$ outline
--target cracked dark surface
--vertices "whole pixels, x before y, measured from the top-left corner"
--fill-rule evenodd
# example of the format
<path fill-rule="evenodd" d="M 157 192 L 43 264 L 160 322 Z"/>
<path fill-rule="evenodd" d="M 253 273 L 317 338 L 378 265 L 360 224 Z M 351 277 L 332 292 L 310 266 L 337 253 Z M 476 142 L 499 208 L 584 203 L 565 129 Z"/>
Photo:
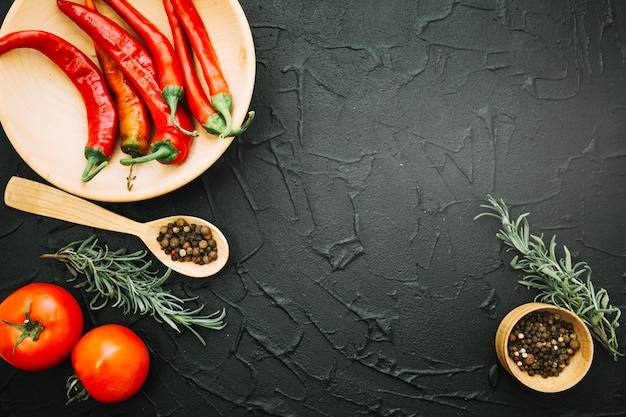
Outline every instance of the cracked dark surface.
<path fill-rule="evenodd" d="M 147 318 L 124 316 L 114 308 L 85 314 L 88 327 L 112 321 L 130 326 L 146 341 L 152 356 L 150 375 L 140 394 L 120 404 L 105 405 L 90 401 L 65 407 L 64 383 L 72 368 L 68 363 L 42 373 L 25 373 L 0 362 L 0 416 L 290 416 L 625 416 L 626 358 L 615 361 L 597 344 L 594 364 L 584 380 L 566 393 L 547 395 L 533 392 L 516 383 L 498 364 L 492 341 L 500 319 L 513 307 L 532 300 L 535 294 L 521 287 L 495 234 L 498 226 L 494 220 L 472 220 L 489 194 L 507 201 L 515 215 L 528 211 L 533 232 L 553 235 L 592 267 L 595 286 L 608 288 L 613 305 L 626 308 L 626 3 L 618 1 L 412 0 L 376 1 L 241 1 L 256 40 L 257 80 L 251 107 L 258 113 L 253 125 L 205 175 L 171 194 L 145 202 L 102 205 L 135 220 L 148 221 L 169 213 L 186 212 L 215 221 L 230 240 L 232 256 L 224 272 L 209 280 L 172 279 L 168 286 L 176 294 L 198 296 L 210 311 L 226 306 L 228 327 L 218 332 L 204 331 L 206 348 L 189 332 L 177 334 Z M 1 206 L 0 247 L 4 256 L 0 293 L 3 298 L 18 287 L 34 280 L 64 283 L 68 273 L 59 265 L 38 257 L 95 231 L 19 212 Z M 13 175 L 39 179 L 18 157 L 2 131 L 0 161 L 2 185 Z M 112 247 L 140 248 L 135 238 L 98 231 L 98 237 Z M 626 345 L 624 330 L 618 329 L 619 344 Z M 2 17 L 12 2 L 1 0 Z M 85 306 L 85 294 L 73 292 Z"/>

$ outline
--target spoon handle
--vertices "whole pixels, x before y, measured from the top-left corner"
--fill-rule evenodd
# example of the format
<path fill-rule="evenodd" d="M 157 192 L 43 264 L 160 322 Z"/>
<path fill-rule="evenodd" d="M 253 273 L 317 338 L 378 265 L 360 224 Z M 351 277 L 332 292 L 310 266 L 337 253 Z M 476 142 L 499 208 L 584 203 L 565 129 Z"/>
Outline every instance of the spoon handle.
<path fill-rule="evenodd" d="M 86 200 L 50 186 L 19 177 L 12 177 L 6 186 L 4 200 L 7 206 L 27 212 L 73 223 L 105 230 L 137 235 L 145 228 L 142 224 L 112 212 Z"/>

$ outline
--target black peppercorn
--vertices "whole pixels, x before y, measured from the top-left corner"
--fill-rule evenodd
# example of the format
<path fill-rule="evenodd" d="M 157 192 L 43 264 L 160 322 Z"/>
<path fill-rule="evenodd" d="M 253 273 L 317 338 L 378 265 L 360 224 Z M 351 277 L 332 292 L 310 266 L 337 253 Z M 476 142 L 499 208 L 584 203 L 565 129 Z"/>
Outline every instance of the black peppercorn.
<path fill-rule="evenodd" d="M 201 226 L 193 224 L 189 224 L 185 219 L 179 218 L 175 222 L 161 227 L 159 234 L 156 239 L 160 244 L 165 253 L 169 255 L 174 260 L 184 262 L 193 262 L 200 265 L 209 263 L 215 261 L 218 257 L 218 250 L 216 241 L 212 238 L 212 234 L 209 226 Z"/>

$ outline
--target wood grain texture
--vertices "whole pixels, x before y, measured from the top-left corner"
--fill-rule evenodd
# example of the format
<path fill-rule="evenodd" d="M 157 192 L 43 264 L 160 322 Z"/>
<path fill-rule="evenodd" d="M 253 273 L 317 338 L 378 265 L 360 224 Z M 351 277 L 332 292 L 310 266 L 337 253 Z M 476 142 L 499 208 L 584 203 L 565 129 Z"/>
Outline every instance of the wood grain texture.
<path fill-rule="evenodd" d="M 134 181 L 132 191 L 127 189 L 128 168 L 118 162 L 126 155 L 117 147 L 108 166 L 90 182 L 83 183 L 80 177 L 85 164 L 83 152 L 87 137 L 87 124 L 85 107 L 78 92 L 64 73 L 43 55 L 35 50 L 19 49 L 0 56 L 0 121 L 12 145 L 27 164 L 43 178 L 59 188 L 88 199 L 109 202 L 122 202 L 142 200 L 165 194 L 193 180 L 213 165 L 227 149 L 234 138 L 219 140 L 217 136 L 208 133 L 196 122 L 196 129 L 200 136 L 194 139 L 188 159 L 179 165 L 168 166 L 155 162 L 133 167 Z M 197 7 L 204 20 L 219 57 L 233 96 L 233 118 L 235 125 L 241 124 L 247 113 L 254 86 L 256 67 L 254 45 L 248 23 L 238 2 L 234 0 L 198 2 Z M 73 43 L 97 63 L 91 39 L 58 10 L 54 1 L 17 0 L 11 8 L 0 30 L 0 36 L 17 30 L 36 29 L 52 32 Z M 161 1 L 157 0 L 143 1 L 133 0 L 132 4 L 171 39 L 171 34 Z M 98 10 L 122 24 L 119 17 L 103 2 L 97 2 Z"/>
<path fill-rule="evenodd" d="M 225 265 L 229 256 L 229 247 L 226 238 L 216 226 L 203 219 L 184 215 L 174 215 L 144 223 L 137 222 L 103 208 L 91 202 L 50 186 L 26 179 L 13 176 L 9 181 L 5 190 L 4 201 L 7 206 L 27 212 L 73 223 L 105 230 L 133 235 L 140 238 L 157 259 L 170 268 L 186 276 L 197 278 L 202 278 L 217 274 Z M 217 241 L 218 257 L 216 261 L 202 265 L 186 262 L 173 261 L 169 255 L 164 253 L 156 239 L 162 226 L 175 222 L 179 218 L 184 218 L 191 224 L 207 225 L 211 229 L 213 237 Z"/>
<path fill-rule="evenodd" d="M 582 320 L 570 311 L 548 304 L 534 302 L 521 305 L 510 311 L 501 322 L 496 333 L 495 344 L 496 352 L 499 360 L 505 369 L 518 380 L 525 385 L 537 391 L 548 393 L 554 393 L 564 391 L 573 387 L 584 378 L 591 366 L 593 359 L 594 343 L 590 332 Z M 571 359 L 570 364 L 566 366 L 558 376 L 545 378 L 539 375 L 531 376 L 518 367 L 508 354 L 508 338 L 515 325 L 527 314 L 538 311 L 546 311 L 552 313 L 559 313 L 564 321 L 571 323 L 580 343 L 580 348 Z"/>

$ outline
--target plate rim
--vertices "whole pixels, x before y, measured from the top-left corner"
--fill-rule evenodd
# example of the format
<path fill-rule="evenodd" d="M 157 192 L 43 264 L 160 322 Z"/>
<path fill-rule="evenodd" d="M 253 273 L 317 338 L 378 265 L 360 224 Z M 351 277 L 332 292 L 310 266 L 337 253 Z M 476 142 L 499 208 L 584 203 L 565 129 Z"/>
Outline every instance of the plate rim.
<path fill-rule="evenodd" d="M 137 189 L 124 193 L 98 195 L 98 191 L 89 188 L 91 183 L 77 183 L 74 179 L 68 183 L 49 175 L 52 171 L 49 166 L 42 166 L 28 162 L 28 151 L 24 147 L 31 143 L 18 140 L 20 133 L 15 131 L 19 126 L 8 121 L 10 111 L 6 111 L 6 106 L 0 105 L 0 121 L 7 138 L 22 160 L 38 175 L 46 181 L 59 188 L 71 193 L 90 200 L 115 203 L 141 201 L 165 195 L 188 184 L 202 175 L 222 157 L 234 139 L 230 136 L 211 145 L 212 152 L 210 157 L 186 175 L 184 180 L 166 181 L 149 188 Z M 227 5 L 234 18 L 238 22 L 237 27 L 244 30 L 239 32 L 241 37 L 242 49 L 245 53 L 245 63 L 241 72 L 245 77 L 246 83 L 237 96 L 233 95 L 233 121 L 237 124 L 242 123 L 248 113 L 254 90 L 256 74 L 256 53 L 251 28 L 243 9 L 237 0 L 212 0 L 222 2 Z M 16 16 L 18 16 L 23 7 L 33 7 L 32 0 L 15 0 L 9 9 L 0 27 L 0 37 L 14 30 Z M 179 169 L 188 161 L 183 161 L 180 165 L 172 166 L 164 165 L 159 170 L 167 171 L 171 169 Z M 199 123 L 194 120 L 195 129 L 203 129 Z M 245 103 L 237 107 L 234 102 Z M 77 27 L 77 33 L 83 32 Z M 165 33 L 169 37 L 171 33 Z"/>

